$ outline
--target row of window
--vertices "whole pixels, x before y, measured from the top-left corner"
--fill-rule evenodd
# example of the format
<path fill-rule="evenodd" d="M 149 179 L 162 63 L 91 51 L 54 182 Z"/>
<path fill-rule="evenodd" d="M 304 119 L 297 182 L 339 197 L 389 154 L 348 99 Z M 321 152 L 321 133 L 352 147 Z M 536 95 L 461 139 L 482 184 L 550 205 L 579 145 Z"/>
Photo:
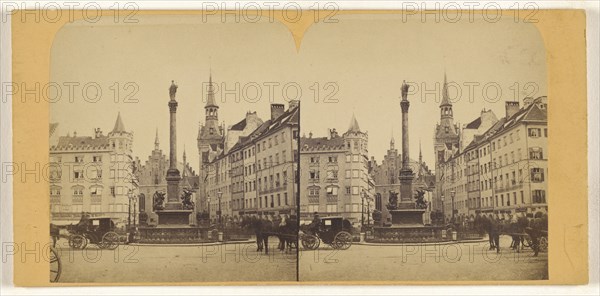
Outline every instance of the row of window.
<path fill-rule="evenodd" d="M 466 200 L 455 201 L 454 205 L 455 209 L 468 208 L 477 208 L 502 207 L 506 207 L 526 204 L 523 190 L 522 192 L 521 190 L 519 196 L 517 196 L 517 192 L 495 195 L 494 198 L 490 197 L 473 198 Z M 546 197 L 545 190 L 532 190 L 532 203 L 537 204 L 542 204 L 546 203 Z"/>
<path fill-rule="evenodd" d="M 271 189 L 278 188 L 282 186 L 287 186 L 288 182 L 288 175 L 286 170 L 281 173 L 277 173 L 274 175 L 266 176 L 263 178 L 257 178 L 258 182 L 258 188 L 256 181 L 252 181 L 244 182 L 243 181 L 235 182 L 231 185 L 232 187 L 232 192 L 241 192 L 239 191 L 250 192 L 260 190 L 265 191 Z"/>
<path fill-rule="evenodd" d="M 110 195 L 113 196 L 120 195 L 128 193 L 129 188 L 122 186 L 110 186 Z M 89 187 L 90 196 L 101 196 L 103 192 L 103 186 L 93 185 Z M 71 192 L 73 196 L 83 196 L 85 188 L 82 186 L 71 186 Z M 62 188 L 57 186 L 51 186 L 50 189 L 50 196 L 60 196 Z"/>
<path fill-rule="evenodd" d="M 86 170 L 78 167 L 73 169 L 72 174 L 72 181 L 78 182 L 79 181 L 89 180 L 94 181 L 100 181 L 103 177 L 103 171 L 100 169 L 94 167 L 90 167 Z M 121 178 L 131 178 L 132 176 L 131 172 L 124 170 L 110 169 L 110 179 Z M 57 169 L 50 168 L 49 172 L 49 176 L 51 181 L 56 182 L 62 180 L 62 172 Z M 119 172 L 119 174 L 116 173 Z"/>
<path fill-rule="evenodd" d="M 102 155 L 94 155 L 90 156 L 80 155 L 75 155 L 72 159 L 74 163 L 84 163 L 88 158 L 86 157 L 90 157 L 89 160 L 93 163 L 102 163 L 103 159 Z M 110 160 L 111 162 L 118 161 L 125 161 L 126 159 L 124 154 L 111 154 L 110 156 Z M 50 156 L 50 161 L 53 163 L 62 163 L 63 159 L 64 156 L 60 155 Z"/>
<path fill-rule="evenodd" d="M 288 196 L 288 192 L 282 194 L 278 193 L 279 194 L 266 195 L 262 197 L 251 198 L 245 199 L 237 199 L 233 200 L 231 205 L 232 209 L 237 210 L 249 209 L 258 208 L 271 208 L 285 206 L 289 206 L 290 202 Z"/>
<path fill-rule="evenodd" d="M 358 204 L 346 204 L 343 208 L 339 208 L 337 204 L 327 204 L 325 207 L 325 212 L 328 213 L 338 213 L 340 209 L 345 209 L 345 212 L 349 212 L 360 213 L 362 207 Z M 308 213 L 312 213 L 316 212 L 321 213 L 323 212 L 318 204 L 313 204 L 311 205 L 307 205 L 306 209 Z"/>
<path fill-rule="evenodd" d="M 362 178 L 366 180 L 368 177 L 366 172 L 363 172 L 361 177 L 361 170 L 356 169 L 352 170 L 348 169 L 349 170 L 345 170 L 345 179 L 358 179 Z M 320 171 L 318 170 L 310 170 L 309 173 L 309 178 L 311 182 L 318 182 L 320 179 Z M 338 170 L 327 170 L 326 172 L 326 176 L 327 180 L 338 180 Z"/>
<path fill-rule="evenodd" d="M 264 140 L 256 144 L 256 151 L 254 147 L 251 147 L 245 150 L 236 152 L 229 155 L 229 162 L 231 163 L 252 157 L 253 157 L 258 153 L 272 147 L 286 142 L 286 131 L 282 131 L 278 134 L 275 134 Z M 264 162 L 264 166 L 266 169 L 269 165 L 274 163 L 272 157 L 271 157 L 268 163 L 265 157 Z M 283 151 L 282 156 L 283 157 L 282 162 L 286 161 L 285 151 Z M 293 131 L 293 135 L 294 139 L 297 138 L 297 131 Z M 277 152 L 276 160 L 276 164 L 280 163 L 279 162 L 279 157 Z M 261 169 L 260 160 L 259 162 L 259 170 Z"/>
<path fill-rule="evenodd" d="M 79 214 L 84 211 L 84 205 L 80 204 L 66 205 L 62 205 L 56 204 L 51 206 L 51 213 L 74 213 Z M 124 204 L 108 204 L 108 213 L 123 212 L 128 212 L 128 205 Z M 102 205 L 89 205 L 89 211 L 86 206 L 85 212 L 89 212 L 96 213 L 102 212 Z"/>
<path fill-rule="evenodd" d="M 518 129 L 513 133 L 511 133 L 491 142 L 491 152 L 501 148 L 520 140 L 520 130 Z M 466 153 L 465 157 L 467 161 L 475 159 L 479 157 L 487 156 L 490 152 L 488 151 L 489 147 L 488 145 L 477 150 L 469 151 L 471 152 Z M 528 128 L 528 136 L 532 138 L 546 137 L 547 139 L 548 133 L 547 127 L 543 129 L 540 128 Z M 529 157 L 532 159 L 544 159 L 540 154 L 539 158 Z M 520 151 L 519 153 L 519 160 L 520 158 Z"/>
<path fill-rule="evenodd" d="M 493 189 L 500 190 L 521 184 L 526 181 L 523 177 L 523 170 L 519 168 L 517 177 L 517 171 L 512 171 L 511 174 L 507 173 L 503 175 L 494 176 L 493 182 L 491 179 L 485 179 L 478 182 L 475 180 L 470 181 L 465 185 L 458 185 L 451 189 L 450 188 L 446 190 L 448 195 L 453 189 L 455 192 L 472 191 L 480 190 L 484 191 Z M 544 182 L 545 179 L 544 168 L 530 168 L 529 182 L 536 183 Z M 464 190 L 462 186 L 466 186 Z"/>
<path fill-rule="evenodd" d="M 521 153 L 521 149 L 517 149 L 516 158 L 515 156 L 515 152 L 511 150 L 510 154 L 506 153 L 498 157 L 498 159 L 494 158 L 491 162 L 489 162 L 482 164 L 478 167 L 475 165 L 468 165 L 464 170 L 458 170 L 454 171 L 452 166 L 448 168 L 452 172 L 449 174 L 450 180 L 457 180 L 461 178 L 465 175 L 472 175 L 477 174 L 481 172 L 485 174 L 491 172 L 492 168 L 496 169 L 512 164 L 521 160 L 522 158 Z M 533 147 L 529 149 L 529 160 L 543 160 L 544 158 L 543 149 L 540 147 Z"/>
<path fill-rule="evenodd" d="M 359 195 L 361 190 L 360 191 L 360 186 L 346 186 L 345 189 L 345 194 L 348 195 Z M 327 196 L 337 196 L 338 194 L 338 186 L 326 186 L 325 191 Z M 321 188 L 317 187 L 309 187 L 308 190 L 308 196 L 311 197 L 315 197 L 320 196 L 320 192 Z"/>

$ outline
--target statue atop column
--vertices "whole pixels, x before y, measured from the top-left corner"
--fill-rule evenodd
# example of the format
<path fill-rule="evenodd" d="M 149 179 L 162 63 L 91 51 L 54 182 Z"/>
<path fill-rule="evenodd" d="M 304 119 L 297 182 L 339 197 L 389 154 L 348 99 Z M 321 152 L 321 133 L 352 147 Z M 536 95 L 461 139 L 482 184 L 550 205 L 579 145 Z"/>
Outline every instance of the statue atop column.
<path fill-rule="evenodd" d="M 169 89 L 170 100 L 174 101 L 175 99 L 176 94 L 178 86 L 174 83 L 174 80 L 172 80 L 172 83 Z"/>

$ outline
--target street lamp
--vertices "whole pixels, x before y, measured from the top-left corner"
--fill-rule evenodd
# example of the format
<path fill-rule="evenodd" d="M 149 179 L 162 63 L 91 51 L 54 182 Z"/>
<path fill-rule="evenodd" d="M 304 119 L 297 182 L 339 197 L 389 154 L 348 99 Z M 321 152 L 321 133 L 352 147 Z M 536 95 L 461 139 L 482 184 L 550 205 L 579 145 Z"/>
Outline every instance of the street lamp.
<path fill-rule="evenodd" d="M 221 218 L 222 214 L 221 209 L 221 202 L 222 194 L 224 194 L 220 191 L 217 192 L 218 200 L 218 213 L 217 211 L 218 219 L 218 223 L 220 227 L 221 225 Z"/>
<path fill-rule="evenodd" d="M 450 192 L 451 196 L 452 208 L 452 220 L 454 224 L 455 214 L 455 206 L 454 204 L 455 192 L 456 194 L 455 190 L 451 190 Z"/>
<path fill-rule="evenodd" d="M 128 204 L 128 226 L 127 224 L 128 229 L 131 229 L 131 207 L 133 196 L 133 190 L 131 189 L 129 189 L 127 194 L 128 196 L 129 203 Z"/>
<path fill-rule="evenodd" d="M 364 228 L 364 201 L 366 197 L 366 193 L 363 188 L 361 196 L 361 227 Z"/>
<path fill-rule="evenodd" d="M 137 196 L 132 194 L 133 196 L 133 227 L 136 228 L 136 224 L 137 208 Z"/>
<path fill-rule="evenodd" d="M 446 218 L 445 213 L 446 212 L 445 209 L 445 198 L 443 194 L 441 194 L 441 198 L 440 199 L 442 203 L 442 213 L 443 221 L 441 222 L 445 223 Z"/>
<path fill-rule="evenodd" d="M 370 199 L 367 199 L 367 226 L 370 226 Z"/>
<path fill-rule="evenodd" d="M 209 196 L 207 196 L 207 207 L 209 218 L 209 226 L 211 222 L 211 212 L 210 207 L 211 197 Z"/>

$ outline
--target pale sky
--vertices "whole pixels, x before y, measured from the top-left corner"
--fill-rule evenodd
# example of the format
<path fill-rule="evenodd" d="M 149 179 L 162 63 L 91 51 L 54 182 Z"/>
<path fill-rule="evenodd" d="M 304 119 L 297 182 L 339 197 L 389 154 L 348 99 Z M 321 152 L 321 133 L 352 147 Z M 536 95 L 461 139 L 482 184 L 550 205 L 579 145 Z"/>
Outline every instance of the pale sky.
<path fill-rule="evenodd" d="M 75 130 L 81 135 L 92 135 L 94 127 L 101 127 L 105 134 L 111 130 L 120 110 L 126 129 L 134 131 L 134 154 L 144 160 L 153 150 L 155 131 L 158 127 L 162 150 L 168 155 L 168 89 L 172 79 L 178 84 L 178 153 L 180 158 L 185 144 L 188 159 L 194 169 L 198 167 L 197 135 L 199 122 L 204 120 L 202 83 L 207 81 L 212 67 L 213 81 L 233 90 L 239 82 L 239 94 L 225 97 L 226 102 L 220 102 L 219 120 L 230 126 L 242 119 L 248 110 L 256 111 L 264 121 L 269 117 L 269 90 L 274 90 L 274 102 L 285 103 L 282 86 L 296 82 L 302 90 L 301 134 L 324 136 L 329 127 L 345 132 L 354 112 L 361 129 L 369 132 L 369 152 L 380 162 L 389 146 L 390 136 L 395 136 L 397 149 L 401 146 L 400 87 L 403 80 L 433 89 L 438 82 L 440 90 L 445 70 L 449 80 L 462 85 L 462 99 L 454 104 L 455 121 L 465 124 L 476 118 L 482 108 L 493 109 L 499 119 L 504 116 L 504 100 L 515 100 L 515 83 L 519 84 L 518 99 L 523 100 L 525 84 L 532 81 L 538 88 L 534 96 L 547 95 L 544 43 L 534 25 L 515 23 L 511 17 L 493 24 L 480 20 L 453 23 L 413 20 L 404 23 L 399 16 L 384 15 L 338 16 L 339 23 L 316 23 L 308 29 L 297 52 L 290 30 L 279 22 L 239 23 L 203 22 L 201 16 L 138 16 L 139 24 L 114 24 L 109 20 L 94 24 L 78 22 L 64 26 L 54 39 L 51 61 L 51 81 L 59 83 L 76 82 L 74 102 L 69 102 L 65 86 L 60 101 L 51 105 L 51 122 L 59 122 L 59 134 L 64 135 Z M 424 159 L 433 168 L 433 131 L 439 115 L 437 95 L 430 95 L 423 101 L 419 92 L 410 96 L 410 141 L 411 157 L 416 159 L 421 139 Z M 99 83 L 103 96 L 95 103 L 85 102 L 81 93 L 84 85 L 90 82 Z M 127 82 L 132 82 L 140 88 L 133 97 L 138 103 L 114 102 L 114 92 L 110 87 L 118 82 L 121 99 L 135 88 L 123 89 Z M 483 85 L 497 82 L 502 91 L 501 99 L 495 103 L 483 101 Z M 249 97 L 256 95 L 255 85 L 261 85 L 262 97 L 256 102 L 244 101 L 243 93 L 246 89 Z M 463 83 L 476 83 L 474 102 L 467 101 L 468 89 Z M 323 103 L 323 98 L 335 88 L 334 103 Z M 288 99 L 295 96 L 294 88 L 288 88 Z M 487 91 L 491 98 L 497 96 L 493 87 Z M 320 88 L 319 97 L 314 96 L 316 83 Z M 89 88 L 89 97 L 94 97 L 94 88 Z M 336 87 L 324 88 L 331 81 Z"/>

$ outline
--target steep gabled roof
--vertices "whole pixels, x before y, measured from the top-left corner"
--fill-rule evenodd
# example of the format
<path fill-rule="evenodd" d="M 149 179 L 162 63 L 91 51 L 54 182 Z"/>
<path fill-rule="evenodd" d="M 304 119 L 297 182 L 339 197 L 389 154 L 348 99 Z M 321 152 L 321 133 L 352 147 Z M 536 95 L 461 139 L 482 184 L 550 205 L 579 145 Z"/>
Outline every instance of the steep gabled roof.
<path fill-rule="evenodd" d="M 301 137 L 300 140 L 300 146 L 302 150 L 311 150 L 318 149 L 316 150 L 325 149 L 342 149 L 345 147 L 344 142 L 344 138 L 339 136 L 334 138 L 320 137 L 313 138 Z"/>
<path fill-rule="evenodd" d="M 526 107 L 521 109 L 510 117 L 508 118 L 505 117 L 501 119 L 487 131 L 483 134 L 487 137 L 490 137 L 497 133 L 501 132 L 514 126 L 522 122 L 547 122 L 547 111 L 544 109 L 540 109 L 537 103 L 539 99 L 538 97 L 535 102 Z"/>
<path fill-rule="evenodd" d="M 58 123 L 50 123 L 49 128 L 49 136 L 51 136 L 55 133 L 56 129 L 57 131 Z"/>
<path fill-rule="evenodd" d="M 230 127 L 232 128 L 229 129 L 239 131 L 243 131 L 247 124 L 246 118 L 244 118 L 244 119 L 237 123 Z"/>
<path fill-rule="evenodd" d="M 125 128 L 121 118 L 120 112 L 119 111 L 114 127 L 112 131 L 113 133 L 120 132 L 125 132 Z"/>
<path fill-rule="evenodd" d="M 360 132 L 360 128 L 356 118 L 354 113 L 352 116 L 348 130 L 348 132 Z"/>
<path fill-rule="evenodd" d="M 109 148 L 109 143 L 107 136 L 102 136 L 94 138 L 90 136 L 78 136 L 74 137 L 66 136 L 60 136 L 58 142 L 56 146 L 57 148 L 80 147 L 88 147 L 88 146 L 97 148 L 102 147 Z"/>
<path fill-rule="evenodd" d="M 467 129 L 478 129 L 481 125 L 481 117 L 479 117 L 477 118 L 468 124 L 466 126 Z"/>
<path fill-rule="evenodd" d="M 277 118 L 273 120 L 268 120 L 263 123 L 259 128 L 249 135 L 256 138 L 260 138 L 269 135 L 272 131 L 276 130 L 282 126 L 289 125 L 299 125 L 299 107 L 295 107 L 287 110 Z"/>

